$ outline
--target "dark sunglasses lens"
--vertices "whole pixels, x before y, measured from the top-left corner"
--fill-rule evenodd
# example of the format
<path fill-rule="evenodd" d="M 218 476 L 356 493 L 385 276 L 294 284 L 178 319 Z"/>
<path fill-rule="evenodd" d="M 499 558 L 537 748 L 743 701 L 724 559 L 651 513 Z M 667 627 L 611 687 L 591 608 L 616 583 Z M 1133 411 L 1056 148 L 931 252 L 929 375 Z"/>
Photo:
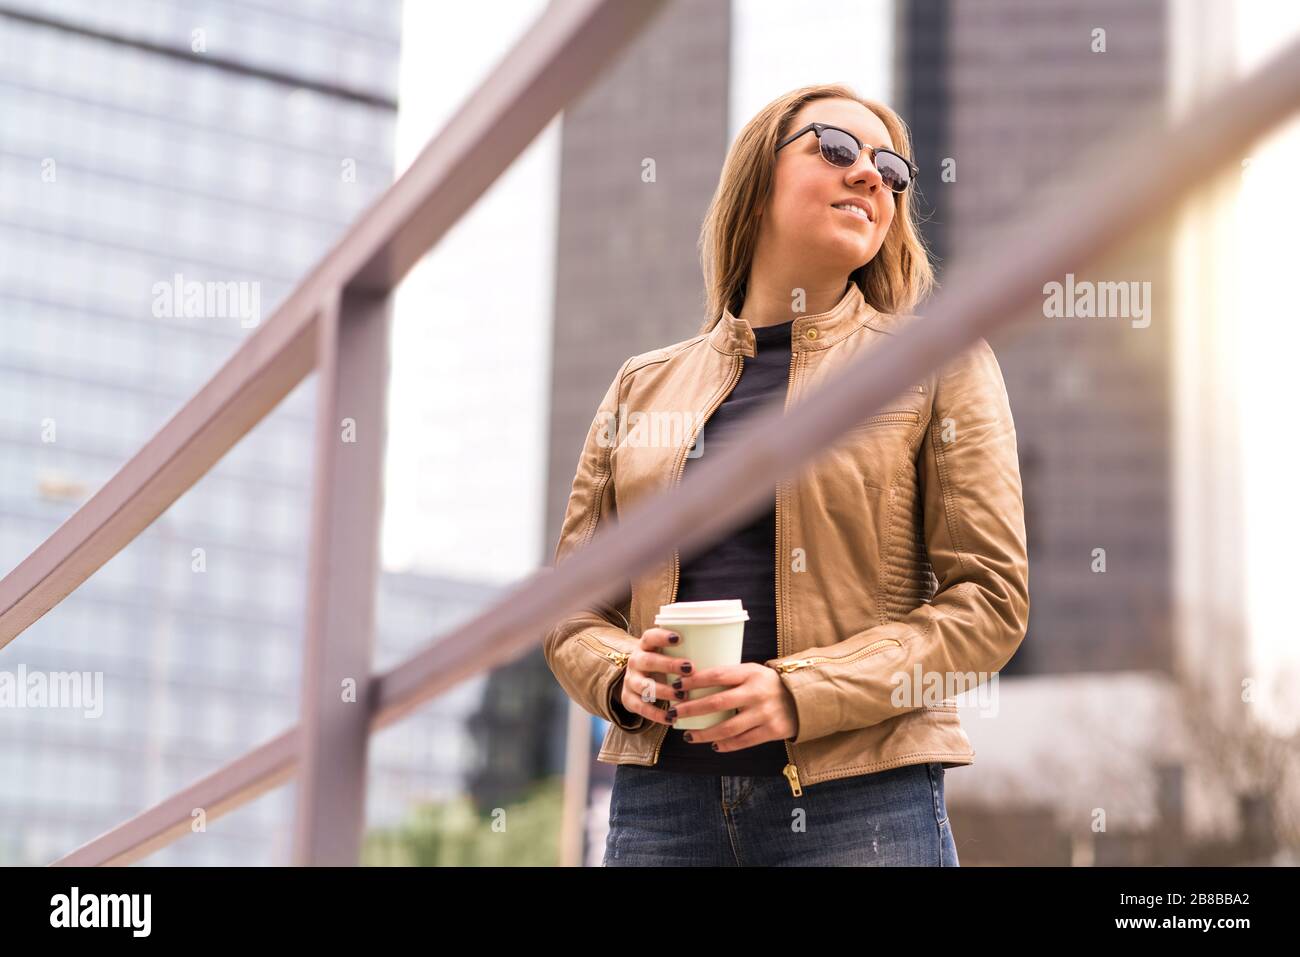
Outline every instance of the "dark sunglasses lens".
<path fill-rule="evenodd" d="M 907 188 L 910 182 L 910 169 L 907 164 L 900 156 L 884 151 L 877 151 L 875 159 L 875 165 L 885 185 L 893 191 L 900 192 Z"/>
<path fill-rule="evenodd" d="M 826 160 L 835 166 L 847 168 L 852 166 L 857 160 L 860 153 L 860 149 L 856 141 L 851 137 L 840 131 L 832 129 L 825 129 L 819 138 L 821 151 Z"/>

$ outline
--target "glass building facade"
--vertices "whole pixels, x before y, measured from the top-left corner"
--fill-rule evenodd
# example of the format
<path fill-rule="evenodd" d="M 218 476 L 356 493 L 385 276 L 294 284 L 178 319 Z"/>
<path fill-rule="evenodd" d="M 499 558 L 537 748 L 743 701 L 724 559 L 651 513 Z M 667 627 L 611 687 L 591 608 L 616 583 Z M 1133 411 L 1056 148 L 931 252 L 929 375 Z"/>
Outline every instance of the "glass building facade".
<path fill-rule="evenodd" d="M 11 571 L 127 461 L 269 317 L 275 306 L 392 179 L 401 2 L 184 2 L 8 2 L 0 12 L 0 575 Z M 0 864 L 46 864 L 290 727 L 297 720 L 311 484 L 314 382 L 310 376 L 139 537 L 0 653 L 0 682 L 73 671 L 103 676 L 99 709 L 34 706 L 29 692 L 0 706 Z M 369 819 L 382 824 L 400 815 L 406 794 L 459 790 L 461 728 L 447 717 L 474 706 L 482 683 L 467 682 L 372 741 Z M 279 788 L 146 859 L 151 864 L 286 864 L 292 836 L 293 785 Z M 379 584 L 377 666 L 391 663 L 490 600 L 490 589 L 445 579 L 384 574 Z"/>

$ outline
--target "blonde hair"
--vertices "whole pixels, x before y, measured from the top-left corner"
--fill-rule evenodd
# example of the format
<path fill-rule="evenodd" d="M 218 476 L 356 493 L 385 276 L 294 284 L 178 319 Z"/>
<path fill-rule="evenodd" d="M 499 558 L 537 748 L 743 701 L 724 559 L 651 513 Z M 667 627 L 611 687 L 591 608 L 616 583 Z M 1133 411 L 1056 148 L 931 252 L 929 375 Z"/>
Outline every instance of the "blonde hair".
<path fill-rule="evenodd" d="M 902 118 L 885 104 L 861 97 L 844 84 L 822 84 L 798 88 L 770 102 L 747 123 L 732 144 L 724 163 L 718 185 L 702 225 L 698 244 L 704 276 L 705 320 L 699 332 L 707 333 L 718 323 L 725 307 L 738 315 L 758 236 L 759 211 L 766 203 L 772 188 L 777 143 L 793 130 L 789 128 L 798 111 L 808 102 L 832 97 L 854 100 L 873 112 L 889 131 L 895 150 L 911 158 L 910 134 Z M 895 216 L 879 250 L 872 260 L 850 273 L 850 279 L 859 285 L 868 304 L 884 313 L 905 312 L 927 296 L 936 283 L 928 254 L 913 217 L 915 179 L 905 192 L 895 195 Z"/>

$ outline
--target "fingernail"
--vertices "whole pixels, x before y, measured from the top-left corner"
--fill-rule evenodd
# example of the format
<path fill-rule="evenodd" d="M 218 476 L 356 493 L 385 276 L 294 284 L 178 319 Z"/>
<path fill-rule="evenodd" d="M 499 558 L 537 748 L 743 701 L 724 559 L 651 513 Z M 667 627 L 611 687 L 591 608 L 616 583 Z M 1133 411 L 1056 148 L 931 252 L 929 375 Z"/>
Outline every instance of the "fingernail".
<path fill-rule="evenodd" d="M 675 678 L 672 682 L 672 686 L 676 689 L 682 689 L 683 684 L 681 678 Z"/>
<path fill-rule="evenodd" d="M 711 746 L 714 751 L 718 751 L 719 750 L 718 745 L 715 741 L 711 745 Z"/>
<path fill-rule="evenodd" d="M 685 698 L 685 694 L 684 691 L 679 690 L 674 692 L 675 697 L 680 700 Z"/>
<path fill-rule="evenodd" d="M 683 739 L 687 742 L 691 742 L 692 738 L 690 732 L 684 732 Z"/>
<path fill-rule="evenodd" d="M 668 709 L 668 716 L 670 720 L 676 720 L 677 716 L 677 712 L 674 706 Z"/>
<path fill-rule="evenodd" d="M 692 666 L 688 661 L 682 665 L 682 670 L 684 674 L 690 674 L 692 671 Z"/>
<path fill-rule="evenodd" d="M 670 633 L 668 640 L 670 644 L 676 644 L 681 640 L 679 635 L 675 633 Z"/>

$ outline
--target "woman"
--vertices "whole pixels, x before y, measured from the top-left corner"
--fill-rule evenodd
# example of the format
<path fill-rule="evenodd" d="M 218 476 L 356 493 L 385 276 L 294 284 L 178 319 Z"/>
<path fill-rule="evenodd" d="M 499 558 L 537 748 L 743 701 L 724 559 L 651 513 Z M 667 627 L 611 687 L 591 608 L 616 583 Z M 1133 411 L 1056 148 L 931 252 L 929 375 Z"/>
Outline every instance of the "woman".
<path fill-rule="evenodd" d="M 614 607 L 595 606 L 558 623 L 543 642 L 549 664 L 570 697 L 611 724 L 597 759 L 616 765 L 605 865 L 959 864 L 944 797 L 944 769 L 974 761 L 952 697 L 996 674 L 1024 637 L 1028 613 L 1027 559 L 1014 425 L 997 361 L 984 339 L 889 402 L 789 482 L 773 489 L 772 508 L 707 549 L 652 569 L 636 580 Z M 910 146 L 905 124 L 892 110 L 841 85 L 803 87 L 771 103 L 746 125 L 731 148 L 701 235 L 709 312 L 699 336 L 626 360 L 605 394 L 584 445 L 556 552 L 558 564 L 630 505 L 680 481 L 689 457 L 719 454 L 751 412 L 783 394 L 787 406 L 897 331 L 934 281 L 913 221 Z M 663 603 L 739 598 L 748 612 L 741 665 L 693 671 L 688 660 L 663 653 L 678 637 L 652 623 Z M 697 423 L 680 441 L 662 442 L 646 425 L 676 412 Z M 681 732 L 674 721 L 736 708 L 736 715 L 708 729 Z M 723 688 L 688 702 L 694 688 Z"/>

